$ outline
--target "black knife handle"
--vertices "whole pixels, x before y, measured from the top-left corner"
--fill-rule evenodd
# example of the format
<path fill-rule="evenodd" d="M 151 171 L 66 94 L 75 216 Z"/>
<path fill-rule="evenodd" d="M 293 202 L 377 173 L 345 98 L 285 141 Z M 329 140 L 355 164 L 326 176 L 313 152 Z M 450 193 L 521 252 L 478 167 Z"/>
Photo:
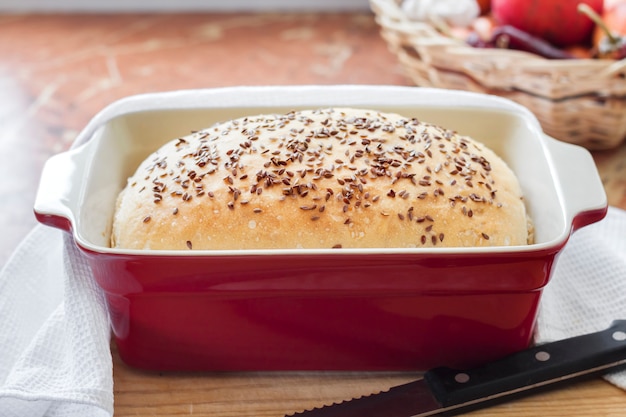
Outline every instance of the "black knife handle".
<path fill-rule="evenodd" d="M 553 383 L 593 373 L 605 372 L 618 366 L 626 365 L 626 320 L 615 320 L 607 330 L 533 347 L 484 366 L 469 370 L 458 370 L 442 367 L 432 369 L 425 373 L 424 378 L 431 388 L 433 393 L 444 409 L 462 404 L 494 399 L 506 395 L 529 390 Z"/>

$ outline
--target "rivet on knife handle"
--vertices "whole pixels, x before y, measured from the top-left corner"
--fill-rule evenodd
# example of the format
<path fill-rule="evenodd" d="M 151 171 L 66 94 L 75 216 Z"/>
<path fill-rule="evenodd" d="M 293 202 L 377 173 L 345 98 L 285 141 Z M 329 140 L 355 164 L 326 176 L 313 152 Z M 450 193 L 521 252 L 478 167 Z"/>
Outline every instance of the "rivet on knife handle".
<path fill-rule="evenodd" d="M 392 388 L 388 391 L 294 414 L 311 417 L 423 417 L 453 410 L 462 411 L 463 407 L 475 407 L 495 399 L 503 399 L 508 396 L 533 390 L 586 375 L 608 372 L 626 364 L 626 320 L 616 320 L 607 330 L 537 346 L 511 355 L 505 358 L 478 368 L 467 370 L 456 370 L 449 368 L 436 368 L 426 372 L 423 379 Z"/>

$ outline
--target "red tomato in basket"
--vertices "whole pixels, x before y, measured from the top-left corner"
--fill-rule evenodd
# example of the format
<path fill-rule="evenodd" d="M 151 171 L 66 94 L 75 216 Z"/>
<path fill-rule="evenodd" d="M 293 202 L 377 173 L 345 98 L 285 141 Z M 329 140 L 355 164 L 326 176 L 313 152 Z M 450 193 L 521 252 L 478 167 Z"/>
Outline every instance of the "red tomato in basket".
<path fill-rule="evenodd" d="M 577 5 L 582 2 L 587 4 L 599 14 L 603 11 L 603 0 L 492 0 L 491 5 L 492 13 L 499 24 L 514 26 L 533 35 L 541 38 L 559 47 L 564 47 L 579 44 L 589 44 L 594 27 L 594 23 L 586 16 L 578 12 Z"/>

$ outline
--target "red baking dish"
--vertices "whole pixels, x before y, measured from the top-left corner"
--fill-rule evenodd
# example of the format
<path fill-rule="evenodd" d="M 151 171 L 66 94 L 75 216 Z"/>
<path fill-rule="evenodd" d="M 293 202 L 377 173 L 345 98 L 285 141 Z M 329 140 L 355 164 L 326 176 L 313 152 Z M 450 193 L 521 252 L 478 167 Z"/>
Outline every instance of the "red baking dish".
<path fill-rule="evenodd" d="M 440 365 L 469 366 L 489 361 L 527 347 L 531 342 L 542 290 L 549 283 L 553 263 L 575 229 L 602 219 L 607 209 L 607 199 L 591 156 L 585 149 L 544 136 L 535 118 L 525 108 L 501 98 L 464 92 L 408 87 L 368 86 L 294 86 L 290 87 L 244 87 L 159 93 L 130 97 L 108 106 L 88 124 L 69 151 L 52 157 L 45 166 L 35 206 L 36 215 L 40 222 L 67 230 L 88 259 L 98 285 L 104 290 L 115 340 L 123 361 L 134 367 L 163 370 L 421 370 Z M 246 115 L 331 106 L 363 107 L 399 113 L 442 125 L 481 140 L 506 160 L 519 177 L 535 228 L 534 245 L 492 248 L 372 249 L 314 250 L 144 251 L 111 249 L 108 243 L 116 196 L 141 161 L 164 142 L 224 120 Z"/>

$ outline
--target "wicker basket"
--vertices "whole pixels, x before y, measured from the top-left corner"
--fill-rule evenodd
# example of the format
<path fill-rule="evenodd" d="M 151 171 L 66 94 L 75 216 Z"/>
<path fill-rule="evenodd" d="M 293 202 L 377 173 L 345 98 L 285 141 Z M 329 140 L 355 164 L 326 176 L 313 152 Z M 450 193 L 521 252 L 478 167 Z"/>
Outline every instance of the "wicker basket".
<path fill-rule="evenodd" d="M 547 134 L 564 141 L 581 145 L 593 150 L 614 148 L 626 138 L 626 59 L 619 61 L 588 59 L 564 60 L 549 60 L 536 55 L 520 51 L 472 48 L 461 41 L 443 35 L 430 24 L 409 20 L 400 8 L 399 0 L 369 0 L 381 29 L 381 33 L 413 82 L 420 86 L 425 86 L 474 91 L 506 97 L 527 107 L 535 114 Z"/>

